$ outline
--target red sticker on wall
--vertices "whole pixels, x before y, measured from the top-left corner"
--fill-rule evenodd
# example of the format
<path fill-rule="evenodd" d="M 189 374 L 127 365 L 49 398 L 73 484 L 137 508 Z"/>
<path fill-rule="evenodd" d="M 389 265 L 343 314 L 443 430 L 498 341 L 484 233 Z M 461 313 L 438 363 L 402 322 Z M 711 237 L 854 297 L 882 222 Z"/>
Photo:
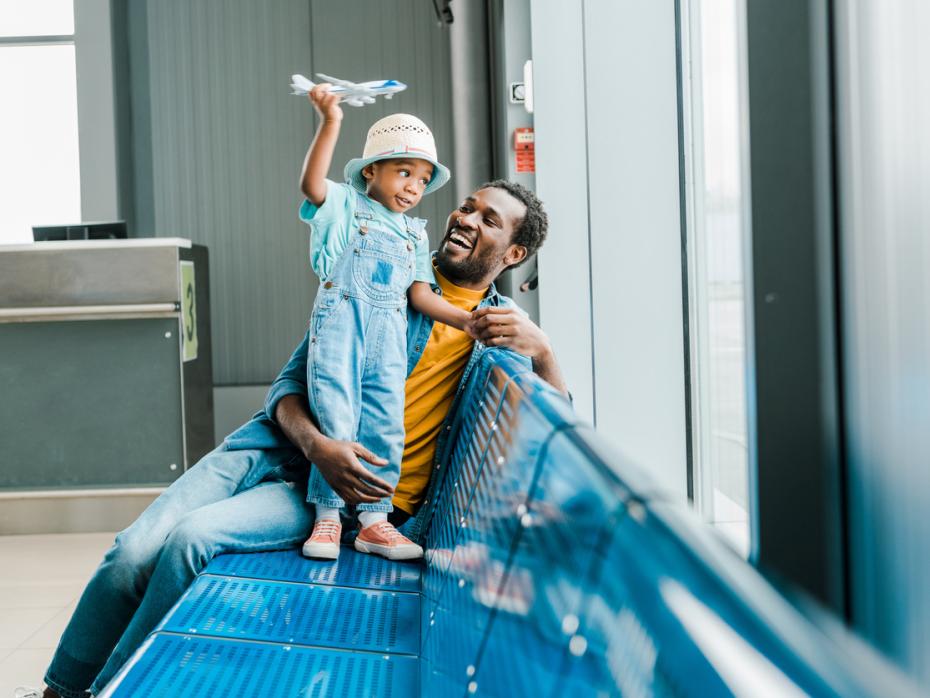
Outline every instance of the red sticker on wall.
<path fill-rule="evenodd" d="M 514 137 L 513 144 L 515 155 L 515 168 L 517 173 L 535 173 L 535 137 L 533 128 L 527 127 L 514 129 Z"/>

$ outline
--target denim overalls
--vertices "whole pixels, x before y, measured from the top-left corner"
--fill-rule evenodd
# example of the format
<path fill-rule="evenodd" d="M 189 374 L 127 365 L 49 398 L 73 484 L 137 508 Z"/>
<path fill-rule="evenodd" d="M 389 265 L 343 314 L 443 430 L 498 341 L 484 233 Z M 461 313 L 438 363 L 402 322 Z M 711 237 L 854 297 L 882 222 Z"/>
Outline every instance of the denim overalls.
<path fill-rule="evenodd" d="M 398 483 L 404 444 L 404 388 L 407 372 L 406 324 L 407 320 L 407 291 L 415 277 L 415 253 L 417 242 L 426 234 L 420 221 L 404 216 L 406 240 L 386 229 L 373 213 L 366 197 L 358 193 L 353 234 L 329 276 L 319 287 L 310 320 L 307 365 L 307 380 L 309 404 L 322 432 L 330 438 L 358 442 L 374 453 L 387 459 L 388 465 L 381 467 L 366 465 L 369 470 L 393 486 Z M 344 507 L 344 502 L 332 489 L 316 468 L 311 468 L 306 501 L 334 508 Z M 393 508 L 389 497 L 380 502 L 359 504 L 356 509 L 390 512 Z"/>

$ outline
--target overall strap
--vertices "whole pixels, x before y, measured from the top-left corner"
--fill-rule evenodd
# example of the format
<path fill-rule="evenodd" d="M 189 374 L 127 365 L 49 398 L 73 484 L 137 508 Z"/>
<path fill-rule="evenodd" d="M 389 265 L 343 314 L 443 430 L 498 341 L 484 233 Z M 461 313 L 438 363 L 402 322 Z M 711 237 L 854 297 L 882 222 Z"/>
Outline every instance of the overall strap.
<path fill-rule="evenodd" d="M 374 219 L 374 215 L 370 206 L 366 195 L 355 189 L 356 197 L 356 206 L 354 215 L 356 219 L 369 220 L 369 221 Z"/>
<path fill-rule="evenodd" d="M 408 239 L 412 240 L 415 244 L 426 238 L 427 236 L 425 228 L 426 222 L 424 219 L 414 218 L 409 217 L 405 214 L 403 214 Z"/>

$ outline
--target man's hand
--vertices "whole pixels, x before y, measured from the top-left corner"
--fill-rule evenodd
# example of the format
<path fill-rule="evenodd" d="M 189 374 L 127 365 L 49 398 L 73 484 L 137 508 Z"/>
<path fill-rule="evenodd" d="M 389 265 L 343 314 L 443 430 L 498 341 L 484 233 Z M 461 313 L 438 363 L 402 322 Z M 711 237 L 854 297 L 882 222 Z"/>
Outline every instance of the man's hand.
<path fill-rule="evenodd" d="M 327 83 L 322 83 L 314 86 L 308 94 L 308 99 L 314 106 L 322 121 L 327 122 L 341 122 L 344 113 L 339 105 L 340 100 L 339 96 L 330 92 L 331 85 Z"/>
<path fill-rule="evenodd" d="M 548 338 L 536 324 L 515 308 L 492 307 L 488 306 L 477 310 L 473 314 L 473 326 L 479 340 L 487 346 L 505 347 L 530 358 L 534 358 L 552 352 Z"/>
<path fill-rule="evenodd" d="M 307 456 L 335 492 L 348 504 L 371 503 L 393 496 L 394 490 L 387 483 L 370 473 L 359 460 L 359 457 L 376 466 L 388 465 L 388 461 L 375 455 L 356 442 L 338 441 L 321 435 L 313 444 Z"/>
<path fill-rule="evenodd" d="M 292 393 L 281 398 L 275 410 L 275 418 L 285 435 L 303 454 L 305 458 L 313 463 L 330 486 L 347 504 L 372 503 L 393 495 L 393 487 L 369 472 L 361 462 L 360 458 L 376 466 L 385 466 L 388 461 L 375 455 L 358 443 L 331 439 L 321 433 L 311 418 L 306 398 Z"/>
<path fill-rule="evenodd" d="M 472 314 L 472 325 L 479 341 L 490 347 L 505 347 L 532 359 L 534 372 L 564 395 L 568 396 L 568 392 L 548 338 L 542 330 L 525 315 L 515 308 L 493 307 L 488 306 L 477 310 Z"/>

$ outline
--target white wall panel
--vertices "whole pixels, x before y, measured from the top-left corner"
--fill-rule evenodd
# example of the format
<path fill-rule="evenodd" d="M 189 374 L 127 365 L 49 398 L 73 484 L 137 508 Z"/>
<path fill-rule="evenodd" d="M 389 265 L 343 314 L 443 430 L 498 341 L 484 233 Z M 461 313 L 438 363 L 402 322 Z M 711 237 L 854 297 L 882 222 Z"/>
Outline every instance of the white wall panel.
<path fill-rule="evenodd" d="M 585 38 L 588 138 L 594 369 L 598 428 L 623 451 L 650 471 L 660 483 L 684 502 L 687 497 L 686 430 L 683 321 L 678 110 L 674 2 L 609 1 L 585 1 Z"/>
<path fill-rule="evenodd" d="M 656 480 L 682 502 L 687 498 L 687 470 L 678 130 L 675 3 L 670 0 L 651 2 L 592 0 L 533 0 L 532 17 L 537 167 L 537 191 L 550 212 L 550 238 L 540 254 L 540 317 L 562 363 L 579 413 L 594 417 L 596 428 L 616 447 L 651 472 Z"/>
<path fill-rule="evenodd" d="M 531 0 L 531 13 L 536 149 L 536 193 L 545 205 L 549 219 L 548 239 L 538 254 L 540 324 L 549 337 L 562 367 L 577 411 L 593 422 L 595 414 L 591 327 L 591 289 L 589 243 L 587 138 L 585 117 L 584 44 L 581 0 Z"/>

